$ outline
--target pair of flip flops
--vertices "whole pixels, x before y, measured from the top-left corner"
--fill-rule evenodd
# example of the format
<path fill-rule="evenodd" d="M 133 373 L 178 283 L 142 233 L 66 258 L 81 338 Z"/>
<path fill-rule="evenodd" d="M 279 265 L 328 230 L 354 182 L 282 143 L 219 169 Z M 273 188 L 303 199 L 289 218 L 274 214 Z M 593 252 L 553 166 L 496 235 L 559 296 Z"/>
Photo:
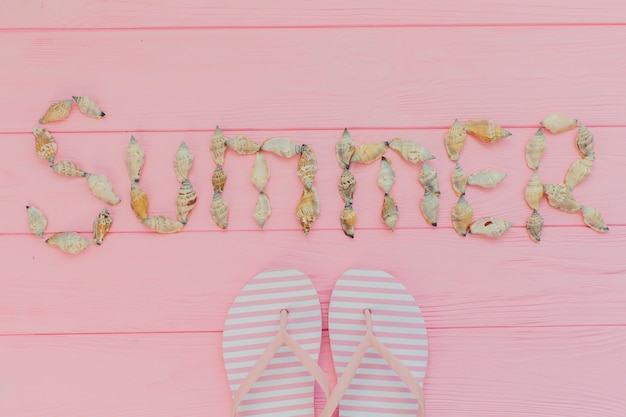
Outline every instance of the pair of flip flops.
<path fill-rule="evenodd" d="M 231 305 L 224 327 L 223 340 L 224 361 L 233 399 L 232 416 L 261 417 L 314 417 L 314 389 L 316 382 L 328 397 L 319 417 L 330 417 L 338 406 L 340 417 L 395 416 L 424 416 L 423 388 L 428 352 L 426 329 L 422 314 L 413 297 L 402 283 L 386 272 L 374 270 L 348 270 L 338 279 L 332 292 L 328 314 L 329 332 L 332 354 L 338 381 L 332 393 L 325 375 L 317 363 L 322 338 L 322 316 L 319 298 L 311 280 L 299 270 L 274 270 L 260 273 L 249 281 Z"/>

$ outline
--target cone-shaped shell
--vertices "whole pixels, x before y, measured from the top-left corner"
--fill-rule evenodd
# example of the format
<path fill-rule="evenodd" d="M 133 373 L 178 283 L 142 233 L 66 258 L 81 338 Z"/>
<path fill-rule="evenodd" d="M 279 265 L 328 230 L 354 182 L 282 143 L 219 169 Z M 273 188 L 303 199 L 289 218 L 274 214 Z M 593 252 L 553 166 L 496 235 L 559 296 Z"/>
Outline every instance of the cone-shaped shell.
<path fill-rule="evenodd" d="M 102 118 L 105 114 L 96 104 L 92 99 L 86 96 L 81 97 L 75 96 L 71 96 L 77 104 L 80 111 L 84 114 L 90 117 L 97 118 Z"/>
<path fill-rule="evenodd" d="M 579 123 L 579 127 L 576 138 L 576 144 L 578 152 L 580 153 L 582 157 L 594 156 L 594 141 L 593 136 L 589 130 L 581 123 Z"/>
<path fill-rule="evenodd" d="M 493 143 L 511 135 L 511 133 L 504 129 L 499 125 L 490 120 L 470 120 L 464 124 L 465 129 L 467 133 L 484 142 L 489 143 Z"/>
<path fill-rule="evenodd" d="M 62 251 L 66 253 L 73 254 L 77 254 L 81 252 L 89 246 L 90 246 L 92 242 L 75 232 L 64 232 L 53 235 L 45 241 L 48 245 L 56 247 Z"/>
<path fill-rule="evenodd" d="M 539 168 L 539 163 L 545 151 L 546 147 L 545 135 L 543 133 L 543 129 L 540 127 L 526 145 L 525 150 L 525 155 L 527 166 L 531 169 L 535 170 Z"/>
<path fill-rule="evenodd" d="M 533 209 L 537 210 L 544 193 L 543 185 L 536 171 L 534 171 L 525 189 L 525 199 L 528 205 Z"/>
<path fill-rule="evenodd" d="M 189 180 L 190 179 L 185 179 L 182 183 L 177 195 L 176 200 L 176 212 L 177 218 L 182 224 L 186 224 L 189 216 L 196 204 L 197 198 L 197 194 L 195 190 Z"/>
<path fill-rule="evenodd" d="M 40 128 L 34 128 L 33 131 L 35 138 L 35 145 L 37 154 L 39 158 L 47 161 L 53 164 L 57 151 L 57 145 L 54 139 L 50 133 L 46 129 Z"/>
<path fill-rule="evenodd" d="M 579 183 L 583 180 L 591 173 L 594 160 L 593 161 L 593 156 L 586 156 L 585 158 L 576 160 L 571 164 L 566 173 L 564 181 L 567 186 L 572 189 Z"/>
<path fill-rule="evenodd" d="M 174 160 L 174 168 L 177 180 L 182 183 L 186 179 L 188 178 L 189 172 L 192 166 L 194 157 L 184 141 L 182 141 L 176 153 Z"/>
<path fill-rule="evenodd" d="M 373 143 L 363 144 L 357 147 L 355 151 L 350 160 L 350 163 L 355 163 L 370 164 L 374 162 L 380 158 L 386 151 L 388 146 L 388 142 L 382 142 L 378 143 Z"/>
<path fill-rule="evenodd" d="M 414 141 L 400 138 L 395 138 L 389 142 L 389 147 L 398 153 L 407 161 L 413 163 L 423 162 L 429 160 L 435 159 L 435 156 L 429 152 L 426 148 Z"/>
<path fill-rule="evenodd" d="M 465 128 L 456 118 L 454 122 L 449 129 L 444 138 L 444 142 L 446 150 L 450 160 L 454 161 L 458 161 L 462 149 L 466 140 L 466 133 Z"/>
<path fill-rule="evenodd" d="M 539 243 L 542 230 L 544 223 L 544 219 L 535 208 L 531 215 L 527 220 L 526 225 L 526 229 L 530 239 Z"/>
<path fill-rule="evenodd" d="M 270 169 L 269 164 L 266 158 L 262 153 L 258 152 L 255 156 L 255 160 L 252 168 L 251 175 L 251 180 L 255 187 L 262 193 L 270 178 Z"/>
<path fill-rule="evenodd" d="M 480 170 L 474 173 L 469 176 L 467 184 L 477 186 L 484 188 L 493 188 L 495 187 L 506 178 L 506 174 L 504 173 L 483 169 L 485 170 Z"/>
<path fill-rule="evenodd" d="M 290 158 L 301 153 L 301 146 L 287 138 L 275 137 L 277 138 L 271 138 L 265 141 L 261 146 L 261 150 L 264 151 L 271 152 L 275 154 L 286 158 Z"/>
<path fill-rule="evenodd" d="M 145 157 L 145 153 L 144 151 L 132 135 L 127 148 L 126 159 L 126 165 L 129 176 L 132 181 L 138 182 L 140 179 L 141 173 L 144 163 Z"/>
<path fill-rule="evenodd" d="M 44 115 L 39 119 L 39 123 L 43 124 L 47 123 L 61 120 L 66 118 L 69 116 L 72 106 L 72 99 L 52 103 Z"/>
<path fill-rule="evenodd" d="M 253 214 L 253 216 L 258 225 L 262 228 L 270 216 L 271 214 L 271 207 L 269 198 L 264 192 L 260 192 Z"/>
<path fill-rule="evenodd" d="M 26 206 L 28 217 L 29 228 L 31 231 L 33 233 L 41 238 L 43 238 L 44 233 L 47 226 L 47 220 L 43 213 L 35 206 Z"/>
<path fill-rule="evenodd" d="M 457 163 L 453 172 L 451 176 L 451 182 L 453 190 L 456 196 L 461 196 L 465 195 L 465 192 L 468 178 L 466 173 L 458 163 Z"/>
<path fill-rule="evenodd" d="M 473 209 L 471 206 L 463 196 L 461 196 L 452 211 L 451 216 L 453 227 L 457 234 L 461 236 L 466 236 L 468 228 L 471 222 L 473 214 Z"/>
<path fill-rule="evenodd" d="M 504 234 L 508 230 L 509 230 L 513 223 L 502 219 L 498 219 L 493 217 L 486 217 L 477 220 L 471 224 L 469 230 L 471 234 L 475 234 L 482 235 L 490 237 L 498 237 Z"/>
<path fill-rule="evenodd" d="M 141 223 L 149 217 L 148 212 L 149 202 L 148 197 L 144 190 L 135 182 L 131 182 L 130 201 L 131 207 L 135 215 Z"/>
<path fill-rule="evenodd" d="M 167 218 L 167 217 L 159 215 L 145 219 L 142 223 L 146 226 L 155 231 L 159 233 L 166 234 L 174 233 L 178 232 L 182 230 L 184 226 L 181 222 Z"/>
<path fill-rule="evenodd" d="M 221 193 L 214 193 L 211 205 L 210 210 L 211 215 L 216 225 L 222 229 L 226 229 L 228 226 L 228 214 L 229 214 L 227 201 L 222 198 Z"/>
<path fill-rule="evenodd" d="M 63 176 L 72 177 L 85 177 L 86 173 L 82 170 L 75 164 L 71 162 L 67 161 L 61 161 L 50 166 L 55 172 Z"/>
<path fill-rule="evenodd" d="M 318 195 L 314 186 L 309 189 L 305 188 L 297 206 L 296 212 L 296 216 L 306 236 L 310 231 L 312 225 L 319 215 L 320 213 L 320 204 Z"/>
<path fill-rule="evenodd" d="M 581 210 L 583 215 L 583 220 L 586 225 L 592 229 L 598 232 L 603 233 L 609 231 L 609 229 L 598 210 L 594 208 L 586 206 L 581 206 Z"/>
<path fill-rule="evenodd" d="M 381 166 L 378 175 L 377 181 L 379 186 L 386 194 L 390 192 L 392 186 L 395 181 L 395 172 L 391 160 L 383 156 L 381 159 Z"/>
<path fill-rule="evenodd" d="M 227 143 L 227 138 L 219 127 L 220 126 L 216 126 L 212 138 L 210 142 L 210 153 L 214 162 L 218 165 L 224 166 L 225 154 L 227 148 L 226 141 Z"/>
<path fill-rule="evenodd" d="M 351 203 L 347 203 L 344 208 L 340 214 L 340 224 L 345 235 L 351 238 L 354 238 L 354 234 L 357 217 Z"/>
<path fill-rule="evenodd" d="M 111 227 L 112 223 L 112 219 L 107 209 L 104 207 L 94 221 L 93 226 L 93 240 L 97 245 L 101 245 L 105 237 L 109 231 Z"/>
<path fill-rule="evenodd" d="M 421 167 L 418 179 L 420 183 L 424 188 L 426 190 L 430 190 L 434 195 L 439 196 L 441 193 L 438 184 L 438 177 L 437 172 L 435 168 L 425 163 L 423 163 Z"/>
<path fill-rule="evenodd" d="M 108 179 L 105 175 L 93 174 L 86 173 L 86 178 L 89 186 L 94 196 L 95 196 L 106 203 L 114 205 L 114 204 L 118 204 L 121 200 L 119 196 L 115 192 L 112 185 Z"/>
<path fill-rule="evenodd" d="M 351 158 L 353 157 L 355 150 L 355 144 L 350 135 L 347 128 L 345 128 L 339 141 L 335 144 L 336 158 L 339 165 L 342 169 L 349 169 Z"/>
<path fill-rule="evenodd" d="M 389 194 L 385 194 L 384 197 L 383 204 L 381 212 L 381 217 L 384 223 L 388 226 L 391 231 L 394 231 L 398 219 L 399 213 L 397 205 L 394 199 Z"/>
<path fill-rule="evenodd" d="M 553 207 L 566 212 L 575 212 L 581 209 L 581 206 L 576 201 L 571 193 L 571 189 L 567 185 L 559 183 L 561 184 L 544 184 L 544 192 L 548 200 L 549 204 Z"/>
<path fill-rule="evenodd" d="M 212 184 L 214 191 L 218 193 L 222 193 L 227 179 L 227 176 L 221 165 L 216 165 L 215 169 L 212 175 Z"/>
<path fill-rule="evenodd" d="M 298 162 L 297 169 L 297 174 L 301 179 L 304 185 L 307 189 L 312 187 L 315 176 L 318 168 L 316 159 L 315 155 L 313 151 L 310 147 L 305 144 L 301 145 L 301 154 Z"/>
<path fill-rule="evenodd" d="M 577 123 L 577 119 L 572 119 L 562 115 L 558 114 L 550 114 L 541 121 L 540 124 L 547 129 L 552 133 L 555 134 L 570 130 L 575 128 Z"/>
<path fill-rule="evenodd" d="M 435 194 L 429 189 L 426 189 L 423 197 L 420 202 L 420 210 L 427 224 L 437 227 L 437 220 L 439 208 L 439 200 Z"/>
<path fill-rule="evenodd" d="M 353 196 L 356 184 L 356 179 L 352 173 L 348 169 L 344 169 L 341 175 L 339 180 L 338 187 L 339 193 L 344 203 L 352 203 L 353 199 Z"/>
<path fill-rule="evenodd" d="M 252 155 L 256 153 L 260 150 L 260 145 L 246 137 L 242 136 L 238 136 L 234 138 L 226 141 L 227 146 L 234 150 L 236 152 L 241 155 Z"/>

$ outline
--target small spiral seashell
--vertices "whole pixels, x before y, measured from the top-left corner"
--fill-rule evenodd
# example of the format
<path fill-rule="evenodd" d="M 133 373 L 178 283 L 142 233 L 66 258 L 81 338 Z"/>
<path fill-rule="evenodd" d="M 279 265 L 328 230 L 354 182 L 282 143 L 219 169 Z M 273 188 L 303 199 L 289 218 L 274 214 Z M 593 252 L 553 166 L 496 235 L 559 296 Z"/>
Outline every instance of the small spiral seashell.
<path fill-rule="evenodd" d="M 224 165 L 225 153 L 227 148 L 226 141 L 227 143 L 227 138 L 219 127 L 220 126 L 216 126 L 212 138 L 210 142 L 210 153 L 215 163 L 222 166 Z"/>
<path fill-rule="evenodd" d="M 178 221 L 183 224 L 187 223 L 189 215 L 195 206 L 197 201 L 197 194 L 195 190 L 189 180 L 190 179 L 185 179 L 182 183 L 179 189 L 176 199 L 176 213 Z"/>
<path fill-rule="evenodd" d="M 227 229 L 228 225 L 228 214 L 229 214 L 227 202 L 223 198 L 221 193 L 214 193 L 211 205 L 210 210 L 211 215 L 216 225 L 222 229 Z"/>
<path fill-rule="evenodd" d="M 586 206 L 581 206 L 581 210 L 583 215 L 583 220 L 586 225 L 597 232 L 604 233 L 610 230 L 602 218 L 601 214 L 597 209 Z"/>
<path fill-rule="evenodd" d="M 149 203 L 148 197 L 144 190 L 140 187 L 138 183 L 132 181 L 131 185 L 130 196 L 130 201 L 131 207 L 135 215 L 141 223 L 149 217 L 148 213 L 148 209 Z"/>
<path fill-rule="evenodd" d="M 320 213 L 320 204 L 317 192 L 314 186 L 310 188 L 305 188 L 297 206 L 296 212 L 296 216 L 300 224 L 305 235 L 308 235 L 313 224 L 319 215 Z"/>
<path fill-rule="evenodd" d="M 499 125 L 490 120 L 470 120 L 464 124 L 465 129 L 467 133 L 484 142 L 489 143 L 493 143 L 511 135 L 511 133 L 503 128 Z"/>
<path fill-rule="evenodd" d="M 66 118 L 69 116 L 72 106 L 72 99 L 52 103 L 44 115 L 39 120 L 39 124 L 45 124 L 51 122 L 58 121 Z"/>
<path fill-rule="evenodd" d="M 565 184 L 560 183 L 558 184 L 544 184 L 544 193 L 546 196 L 550 205 L 555 208 L 569 213 L 578 211 L 582 208 L 576 201 L 571 193 L 571 189 Z"/>
<path fill-rule="evenodd" d="M 92 242 L 75 232 L 64 232 L 55 234 L 49 238 L 45 241 L 48 245 L 56 247 L 62 251 L 66 253 L 73 254 L 77 254 L 81 252 L 89 246 L 90 246 Z"/>
<path fill-rule="evenodd" d="M 564 179 L 564 183 L 571 189 L 572 189 L 579 183 L 583 180 L 591 173 L 594 160 L 592 156 L 587 156 L 582 159 L 578 159 L 571 164 L 567 171 Z"/>
<path fill-rule="evenodd" d="M 104 207 L 94 221 L 93 226 L 93 240 L 97 245 L 101 245 L 105 237 L 109 231 L 111 227 L 112 223 L 112 219 L 107 209 Z"/>
<path fill-rule="evenodd" d="M 351 203 L 346 203 L 345 207 L 340 214 L 340 224 L 345 235 L 351 238 L 354 238 L 355 227 L 357 218 L 356 213 L 353 208 Z"/>
<path fill-rule="evenodd" d="M 289 158 L 301 153 L 301 146 L 287 138 L 275 137 L 276 138 L 271 138 L 262 143 L 260 150 L 270 152 L 282 157 Z"/>
<path fill-rule="evenodd" d="M 493 217 L 486 217 L 477 220 L 470 225 L 469 230 L 470 233 L 473 234 L 483 235 L 489 237 L 498 237 L 502 235 L 512 227 L 513 223 L 502 219 L 498 219 Z"/>
<path fill-rule="evenodd" d="M 391 160 L 383 156 L 381 159 L 381 166 L 378 175 L 377 181 L 379 186 L 383 191 L 385 193 L 389 193 L 393 184 L 395 181 L 395 172 L 393 168 L 393 165 Z"/>
<path fill-rule="evenodd" d="M 54 139 L 50 133 L 46 129 L 40 128 L 34 128 L 33 131 L 35 138 L 35 145 L 37 154 L 39 158 L 47 161 L 53 164 L 57 151 L 57 145 Z"/>
<path fill-rule="evenodd" d="M 453 172 L 451 176 L 451 182 L 453 190 L 456 196 L 461 196 L 465 195 L 465 193 L 467 182 L 467 174 L 458 163 L 457 163 Z"/>
<path fill-rule="evenodd" d="M 550 114 L 541 121 L 540 124 L 554 134 L 564 132 L 572 129 L 576 127 L 577 121 L 576 119 L 572 119 L 562 115 L 558 114 Z"/>
<path fill-rule="evenodd" d="M 84 114 L 90 117 L 97 118 L 102 118 L 105 114 L 96 104 L 91 98 L 85 96 L 81 97 L 75 96 L 71 96 L 77 104 L 80 111 Z"/>
<path fill-rule="evenodd" d="M 49 166 L 55 171 L 55 172 L 63 176 L 72 177 L 85 177 L 86 173 L 73 163 L 68 161 L 62 161 Z"/>
<path fill-rule="evenodd" d="M 544 219 L 535 208 L 530 216 L 527 220 L 526 225 L 526 229 L 530 239 L 539 243 L 542 230 L 544 223 Z"/>
<path fill-rule="evenodd" d="M 418 178 L 420 183 L 424 188 L 426 190 L 430 190 L 435 196 L 439 196 L 441 193 L 438 184 L 438 177 L 437 172 L 435 168 L 423 162 Z"/>
<path fill-rule="evenodd" d="M 388 142 L 381 142 L 377 143 L 363 144 L 357 147 L 350 160 L 350 163 L 355 163 L 370 164 L 381 158 L 386 151 L 388 146 Z"/>
<path fill-rule="evenodd" d="M 452 211 L 451 216 L 453 227 L 457 234 L 464 237 L 467 233 L 468 228 L 471 222 L 473 214 L 473 209 L 471 206 L 463 196 L 461 196 Z"/>
<path fill-rule="evenodd" d="M 381 212 L 381 217 L 384 223 L 388 226 L 391 231 L 394 231 L 399 215 L 399 211 L 396 203 L 394 199 L 389 194 L 385 194 L 384 197 L 383 204 Z"/>
<path fill-rule="evenodd" d="M 537 171 L 533 171 L 533 173 L 525 189 L 525 199 L 528 205 L 533 209 L 538 209 L 542 197 L 544 193 L 543 185 L 538 175 Z"/>
<path fill-rule="evenodd" d="M 439 208 L 439 200 L 437 196 L 429 189 L 425 189 L 425 193 L 420 202 L 420 211 L 426 222 L 428 224 L 435 227 L 437 226 L 437 220 Z"/>
<path fill-rule="evenodd" d="M 486 169 L 477 171 L 469 176 L 467 184 L 477 186 L 484 188 L 493 188 L 495 187 L 506 178 L 506 174 L 504 173 L 493 171 Z"/>
<path fill-rule="evenodd" d="M 425 147 L 412 140 L 396 138 L 390 141 L 388 146 L 399 154 L 407 161 L 415 164 L 419 162 L 435 159 L 435 156 L 428 151 Z"/>
<path fill-rule="evenodd" d="M 176 153 L 174 161 L 174 168 L 177 180 L 182 183 L 186 179 L 188 178 L 189 172 L 192 166 L 194 157 L 184 141 L 182 141 Z"/>
<path fill-rule="evenodd" d="M 47 220 L 43 213 L 35 206 L 26 206 L 28 218 L 29 227 L 30 231 L 41 238 L 43 238 L 44 233 L 47 226 Z"/>
<path fill-rule="evenodd" d="M 352 173 L 348 169 L 344 169 L 341 175 L 339 180 L 338 187 L 339 193 L 344 203 L 353 202 L 353 196 L 356 184 L 356 179 Z"/>
<path fill-rule="evenodd" d="M 527 166 L 531 169 L 535 170 L 539 168 L 539 163 L 545 151 L 546 147 L 545 135 L 543 133 L 543 129 L 540 127 L 526 145 L 525 150 L 525 155 Z"/>
<path fill-rule="evenodd" d="M 106 203 L 114 205 L 114 204 L 118 204 L 121 200 L 119 196 L 115 192 L 112 185 L 108 179 L 105 175 L 91 174 L 87 173 L 86 178 L 89 186 L 94 196 L 95 196 Z"/>
<path fill-rule="evenodd" d="M 318 168 L 316 159 L 315 155 L 313 151 L 310 147 L 305 144 L 301 145 L 301 154 L 298 162 L 297 169 L 297 176 L 300 177 L 304 185 L 307 189 L 311 188 Z"/>
<path fill-rule="evenodd" d="M 345 128 L 339 141 L 335 144 L 336 157 L 337 161 L 342 169 L 349 169 L 350 165 L 351 158 L 353 157 L 355 150 L 355 144 L 347 128 Z"/>
<path fill-rule="evenodd" d="M 169 234 L 178 232 L 182 230 L 184 226 L 180 221 L 173 220 L 161 215 L 156 216 L 145 219 L 142 223 L 146 226 L 155 231 L 162 234 Z"/>
<path fill-rule="evenodd" d="M 126 157 L 126 165 L 129 176 L 132 181 L 139 182 L 141 174 L 142 169 L 144 164 L 145 154 L 144 150 L 141 147 L 136 140 L 134 136 L 131 136 L 127 150 Z"/>
<path fill-rule="evenodd" d="M 212 184 L 214 191 L 218 193 L 222 193 L 227 179 L 227 175 L 223 169 L 221 165 L 216 165 L 215 169 L 212 175 Z"/>
<path fill-rule="evenodd" d="M 251 181 L 256 188 L 262 193 L 270 178 L 270 168 L 267 159 L 261 152 L 257 152 L 255 156 L 255 160 L 252 168 L 251 175 Z"/>
<path fill-rule="evenodd" d="M 594 140 L 593 136 L 589 130 L 581 123 L 579 123 L 579 127 L 576 138 L 576 144 L 578 152 L 580 153 L 582 157 L 587 157 L 594 156 Z"/>
<path fill-rule="evenodd" d="M 241 155 L 252 155 L 256 153 L 260 150 L 260 145 L 256 143 L 248 138 L 243 136 L 238 136 L 226 141 L 227 146 L 234 150 L 236 152 Z"/>
<path fill-rule="evenodd" d="M 258 225 L 262 228 L 270 216 L 271 214 L 271 207 L 269 198 L 264 192 L 260 192 L 253 214 L 253 216 Z"/>
<path fill-rule="evenodd" d="M 466 140 L 466 134 L 465 127 L 460 123 L 458 119 L 457 118 L 449 129 L 444 138 L 444 142 L 447 153 L 451 161 L 458 161 L 462 149 Z"/>

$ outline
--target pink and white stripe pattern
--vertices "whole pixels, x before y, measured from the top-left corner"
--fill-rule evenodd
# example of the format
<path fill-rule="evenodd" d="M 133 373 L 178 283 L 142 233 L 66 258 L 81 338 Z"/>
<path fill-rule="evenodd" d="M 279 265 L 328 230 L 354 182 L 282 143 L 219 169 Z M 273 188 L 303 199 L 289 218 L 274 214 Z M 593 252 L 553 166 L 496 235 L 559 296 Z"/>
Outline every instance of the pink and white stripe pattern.
<path fill-rule="evenodd" d="M 280 326 L 280 310 L 288 309 L 287 328 L 288 334 L 307 352 L 314 361 L 318 359 L 321 341 L 321 308 L 317 293 L 310 279 L 299 270 L 278 270 L 262 272 L 249 281 L 232 303 L 225 322 L 223 337 L 223 352 L 225 367 L 233 397 L 243 380 L 276 335 Z M 272 417 L 314 417 L 314 379 L 287 346 L 283 345 L 242 401 L 238 409 L 237 416 Z"/>
<path fill-rule="evenodd" d="M 363 309 L 370 309 L 374 334 L 402 363 L 418 381 L 419 385 L 423 386 L 427 366 L 428 346 L 426 328 L 422 314 L 413 297 L 402 283 L 386 272 L 373 270 L 358 270 L 352 269 L 345 272 L 336 283 L 332 293 L 329 310 L 329 333 L 334 364 L 338 379 L 342 375 L 353 353 L 363 338 L 366 332 Z M 354 378 L 339 404 L 339 417 L 368 417 L 417 416 L 418 401 L 405 385 L 374 348 L 369 348 Z"/>

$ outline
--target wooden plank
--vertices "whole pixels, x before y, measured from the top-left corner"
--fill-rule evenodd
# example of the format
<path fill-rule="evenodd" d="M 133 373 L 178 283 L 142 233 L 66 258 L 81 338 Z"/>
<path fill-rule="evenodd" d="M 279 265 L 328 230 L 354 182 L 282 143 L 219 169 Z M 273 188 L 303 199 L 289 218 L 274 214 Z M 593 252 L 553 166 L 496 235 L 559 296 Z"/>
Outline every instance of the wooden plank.
<path fill-rule="evenodd" d="M 177 131 L 210 130 L 217 124 L 233 130 L 365 127 L 392 128 L 448 127 L 454 119 L 491 118 L 508 127 L 531 127 L 548 114 L 557 111 L 579 118 L 590 126 L 619 125 L 626 110 L 622 46 L 626 38 L 626 26 L 560 27 L 455 27 L 328 29 L 292 29 L 288 35 L 281 29 L 204 30 L 200 29 L 164 31 L 142 30 L 86 31 L 78 35 L 71 31 L 5 31 L 0 42 L 6 60 L 0 69 L 0 88 L 8 99 L 0 102 L 0 130 L 4 132 L 29 132 L 52 101 L 86 94 L 97 100 L 108 115 L 102 121 L 76 115 L 50 128 L 60 131 Z"/>
<path fill-rule="evenodd" d="M 103 417 L 107 416 L 132 417 L 147 415 L 158 417 L 222 416 L 230 413 L 230 396 L 221 358 L 221 335 L 217 333 L 197 334 L 30 336 L 0 337 L 0 355 L 3 359 L 0 380 L 0 412 L 14 417 L 83 416 Z M 577 328 L 521 329 L 436 329 L 429 331 L 430 357 L 424 391 L 429 416 L 453 416 L 516 415 L 515 409 L 545 417 L 559 417 L 569 415 L 593 415 L 599 417 L 614 417 L 626 408 L 626 390 L 622 382 L 626 367 L 623 350 L 615 347 L 626 344 L 626 330 L 622 327 L 607 328 L 583 327 Z M 331 380 L 335 379 L 330 358 L 328 338 L 324 336 L 320 364 Z M 323 402 L 322 392 L 316 391 L 316 408 L 318 413 Z"/>

